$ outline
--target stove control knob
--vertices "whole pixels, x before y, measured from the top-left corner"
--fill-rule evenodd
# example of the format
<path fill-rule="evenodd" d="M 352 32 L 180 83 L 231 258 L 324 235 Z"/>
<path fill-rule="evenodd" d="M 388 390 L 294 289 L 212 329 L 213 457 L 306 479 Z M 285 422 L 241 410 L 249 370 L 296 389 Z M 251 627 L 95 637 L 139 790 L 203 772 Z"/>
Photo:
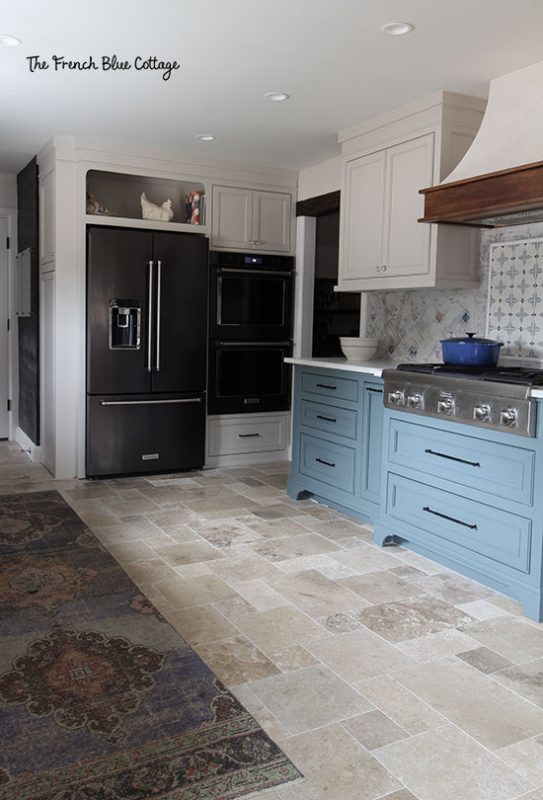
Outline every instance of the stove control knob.
<path fill-rule="evenodd" d="M 408 408 L 420 409 L 424 408 L 423 396 L 417 393 L 413 394 L 407 396 L 406 404 Z"/>
<path fill-rule="evenodd" d="M 518 413 L 516 409 L 512 408 L 509 408 L 500 412 L 500 424 L 509 427 L 513 427 L 517 425 L 518 417 Z"/>
<path fill-rule="evenodd" d="M 491 410 L 489 404 L 481 404 L 474 407 L 473 412 L 473 419 L 478 422 L 489 422 L 491 415 Z"/>
<path fill-rule="evenodd" d="M 400 390 L 395 390 L 388 393 L 388 402 L 392 405 L 404 405 L 404 393 Z"/>
<path fill-rule="evenodd" d="M 453 415 L 455 410 L 455 403 L 453 398 L 449 397 L 445 397 L 438 400 L 437 407 L 437 412 L 440 414 L 449 415 Z"/>

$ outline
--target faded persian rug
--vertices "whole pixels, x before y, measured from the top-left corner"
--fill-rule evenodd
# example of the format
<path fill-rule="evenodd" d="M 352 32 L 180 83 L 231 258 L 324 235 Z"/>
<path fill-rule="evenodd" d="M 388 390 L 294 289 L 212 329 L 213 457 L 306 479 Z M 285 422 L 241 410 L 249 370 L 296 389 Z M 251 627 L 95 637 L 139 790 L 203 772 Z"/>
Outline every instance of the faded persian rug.
<path fill-rule="evenodd" d="M 7 800 L 228 800 L 299 778 L 298 770 L 153 606 L 56 491 L 0 496 L 0 799 Z"/>

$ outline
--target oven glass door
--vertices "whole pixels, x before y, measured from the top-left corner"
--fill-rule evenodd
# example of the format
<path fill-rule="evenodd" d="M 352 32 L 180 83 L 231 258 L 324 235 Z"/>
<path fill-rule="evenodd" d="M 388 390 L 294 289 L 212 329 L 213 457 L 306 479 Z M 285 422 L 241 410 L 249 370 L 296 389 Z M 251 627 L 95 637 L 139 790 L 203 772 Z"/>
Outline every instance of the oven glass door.
<path fill-rule="evenodd" d="M 290 407 L 290 366 L 284 363 L 284 357 L 290 354 L 291 343 L 211 342 L 208 409 L 210 413 L 241 413 L 286 410 Z"/>
<path fill-rule="evenodd" d="M 256 271 L 251 269 L 214 267 L 212 277 L 212 300 L 211 317 L 212 325 L 211 336 L 225 338 L 252 338 L 256 340 L 270 338 L 278 339 L 289 338 L 291 325 L 292 274 L 279 271 L 267 270 Z"/>

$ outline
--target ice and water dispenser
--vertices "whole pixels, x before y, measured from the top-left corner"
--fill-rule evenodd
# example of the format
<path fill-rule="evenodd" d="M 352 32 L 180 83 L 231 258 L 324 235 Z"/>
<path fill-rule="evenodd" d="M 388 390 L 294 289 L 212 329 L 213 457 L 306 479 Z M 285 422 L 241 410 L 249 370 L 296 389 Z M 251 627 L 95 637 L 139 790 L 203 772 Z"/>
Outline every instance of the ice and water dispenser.
<path fill-rule="evenodd" d="M 139 301 L 128 299 L 116 298 L 110 300 L 109 309 L 109 349 L 127 349 L 136 350 L 140 348 L 141 323 L 141 309 Z"/>

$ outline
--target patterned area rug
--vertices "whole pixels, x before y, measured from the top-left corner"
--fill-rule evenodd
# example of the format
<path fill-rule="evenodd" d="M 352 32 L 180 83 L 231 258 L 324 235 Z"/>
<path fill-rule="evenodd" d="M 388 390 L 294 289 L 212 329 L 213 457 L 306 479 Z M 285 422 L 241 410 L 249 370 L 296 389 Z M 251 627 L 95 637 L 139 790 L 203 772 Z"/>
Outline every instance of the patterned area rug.
<path fill-rule="evenodd" d="M 227 800 L 302 777 L 297 769 L 152 605 L 56 491 L 46 491 L 0 497 L 0 799 L 11 800 Z"/>

